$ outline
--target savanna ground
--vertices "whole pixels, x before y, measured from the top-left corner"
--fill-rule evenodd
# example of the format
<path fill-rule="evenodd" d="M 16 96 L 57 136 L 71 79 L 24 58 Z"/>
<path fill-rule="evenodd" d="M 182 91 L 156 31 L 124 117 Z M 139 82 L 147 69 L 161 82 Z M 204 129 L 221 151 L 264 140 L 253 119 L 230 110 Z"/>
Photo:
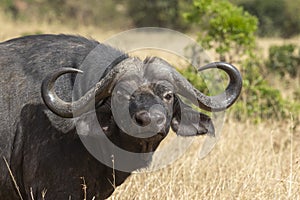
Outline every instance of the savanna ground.
<path fill-rule="evenodd" d="M 295 124 L 292 118 L 285 121 L 285 122 L 273 120 L 257 124 L 252 124 L 250 120 L 243 123 L 234 121 L 229 115 L 225 122 L 220 140 L 210 154 L 202 160 L 198 160 L 198 154 L 204 138 L 196 138 L 190 148 L 175 162 L 160 170 L 146 173 L 134 173 L 124 184 L 117 188 L 115 192 L 109 199 L 116 199 L 120 200 L 125 199 L 173 199 L 180 200 L 193 199 L 197 200 L 202 199 L 300 199 L 300 134 L 297 130 L 293 128 Z M 94 38 L 100 41 L 102 41 L 120 31 L 106 31 L 96 27 L 84 27 L 76 28 L 59 24 L 51 25 L 32 22 L 30 24 L 19 22 L 16 24 L 0 15 L 0 41 L 23 35 L 39 33 L 55 33 L 76 34 Z M 279 39 L 263 39 L 259 40 L 259 44 L 263 49 L 262 54 L 264 54 L 266 47 L 273 43 L 281 43 L 286 42 Z M 170 133 L 170 137 L 174 137 L 174 133 Z M 299 41 L 299 37 L 292 40 Z M 276 85 L 280 85 L 279 81 Z"/>

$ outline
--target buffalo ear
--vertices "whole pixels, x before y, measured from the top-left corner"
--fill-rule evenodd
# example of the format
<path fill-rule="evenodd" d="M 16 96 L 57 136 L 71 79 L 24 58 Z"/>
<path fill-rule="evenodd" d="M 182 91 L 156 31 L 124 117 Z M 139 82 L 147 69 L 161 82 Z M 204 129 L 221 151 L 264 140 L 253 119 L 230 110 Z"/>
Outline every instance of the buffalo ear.
<path fill-rule="evenodd" d="M 207 134 L 211 136 L 215 136 L 215 133 L 214 126 L 210 117 L 202 113 L 196 111 L 189 106 L 182 102 L 180 98 L 176 95 L 175 96 L 173 108 L 173 115 L 171 123 L 171 127 L 174 132 L 178 135 L 186 137 L 189 136 L 193 136 Z"/>

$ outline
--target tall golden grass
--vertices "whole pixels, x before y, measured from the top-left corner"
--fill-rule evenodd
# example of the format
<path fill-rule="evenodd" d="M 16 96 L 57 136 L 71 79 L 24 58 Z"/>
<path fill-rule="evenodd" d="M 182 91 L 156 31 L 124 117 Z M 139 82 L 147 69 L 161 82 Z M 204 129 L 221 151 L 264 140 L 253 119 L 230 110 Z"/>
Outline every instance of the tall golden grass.
<path fill-rule="evenodd" d="M 166 168 L 154 172 L 139 174 L 141 173 L 134 174 L 122 185 L 115 190 L 114 194 L 108 199 L 134 199 L 138 200 L 151 199 L 183 200 L 190 199 L 198 200 L 205 199 L 300 199 L 300 134 L 293 131 L 292 119 L 290 124 L 278 122 L 263 123 L 256 125 L 231 121 L 226 122 L 221 139 L 212 152 L 204 160 L 199 160 L 197 155 L 199 151 L 199 142 L 196 141 L 186 153 L 178 160 Z"/>
<path fill-rule="evenodd" d="M 180 200 L 193 199 L 197 200 L 204 199 L 300 199 L 300 133 L 293 129 L 293 120 L 289 118 L 288 122 L 270 121 L 259 124 L 252 124 L 249 122 L 242 123 L 229 119 L 225 123 L 221 138 L 212 152 L 203 160 L 198 159 L 199 146 L 203 140 L 202 138 L 196 139 L 192 145 L 181 158 L 168 166 L 158 171 L 143 173 L 135 173 L 119 187 L 118 186 L 109 200 L 122 200 L 133 199 L 137 200 L 152 199 Z M 98 27 L 84 27 L 76 28 L 59 24 L 52 24 L 33 22 L 14 22 L 0 14 L 0 27 L 1 25 L 0 38 L 1 41 L 23 35 L 39 33 L 55 33 L 76 34 L 94 38 L 101 41 L 116 33 L 113 31 L 107 32 Z M 264 47 L 275 41 L 271 39 L 268 44 L 262 43 Z M 87 181 L 85 190 L 88 190 L 89 184 Z"/>

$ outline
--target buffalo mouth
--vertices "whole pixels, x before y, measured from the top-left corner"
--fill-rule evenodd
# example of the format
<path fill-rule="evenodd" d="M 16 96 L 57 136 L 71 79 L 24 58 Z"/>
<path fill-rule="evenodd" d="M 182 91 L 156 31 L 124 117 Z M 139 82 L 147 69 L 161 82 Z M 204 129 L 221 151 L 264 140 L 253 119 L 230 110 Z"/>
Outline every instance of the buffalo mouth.
<path fill-rule="evenodd" d="M 130 135 L 136 138 L 145 139 L 160 138 L 164 139 L 162 138 L 166 137 L 170 129 L 164 126 L 162 127 L 151 127 L 144 129 L 142 129 L 146 127 L 141 127 L 137 129 L 139 130 L 134 133 L 130 133 Z"/>

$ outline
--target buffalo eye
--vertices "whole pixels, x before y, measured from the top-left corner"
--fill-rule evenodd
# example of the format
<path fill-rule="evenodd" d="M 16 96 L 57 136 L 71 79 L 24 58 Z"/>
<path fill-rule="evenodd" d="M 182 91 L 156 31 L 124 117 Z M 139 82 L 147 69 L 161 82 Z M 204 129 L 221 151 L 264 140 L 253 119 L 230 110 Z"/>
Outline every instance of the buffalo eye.
<path fill-rule="evenodd" d="M 173 99 L 173 92 L 171 91 L 166 91 L 168 92 L 164 93 L 163 98 L 164 101 L 170 103 Z"/>

